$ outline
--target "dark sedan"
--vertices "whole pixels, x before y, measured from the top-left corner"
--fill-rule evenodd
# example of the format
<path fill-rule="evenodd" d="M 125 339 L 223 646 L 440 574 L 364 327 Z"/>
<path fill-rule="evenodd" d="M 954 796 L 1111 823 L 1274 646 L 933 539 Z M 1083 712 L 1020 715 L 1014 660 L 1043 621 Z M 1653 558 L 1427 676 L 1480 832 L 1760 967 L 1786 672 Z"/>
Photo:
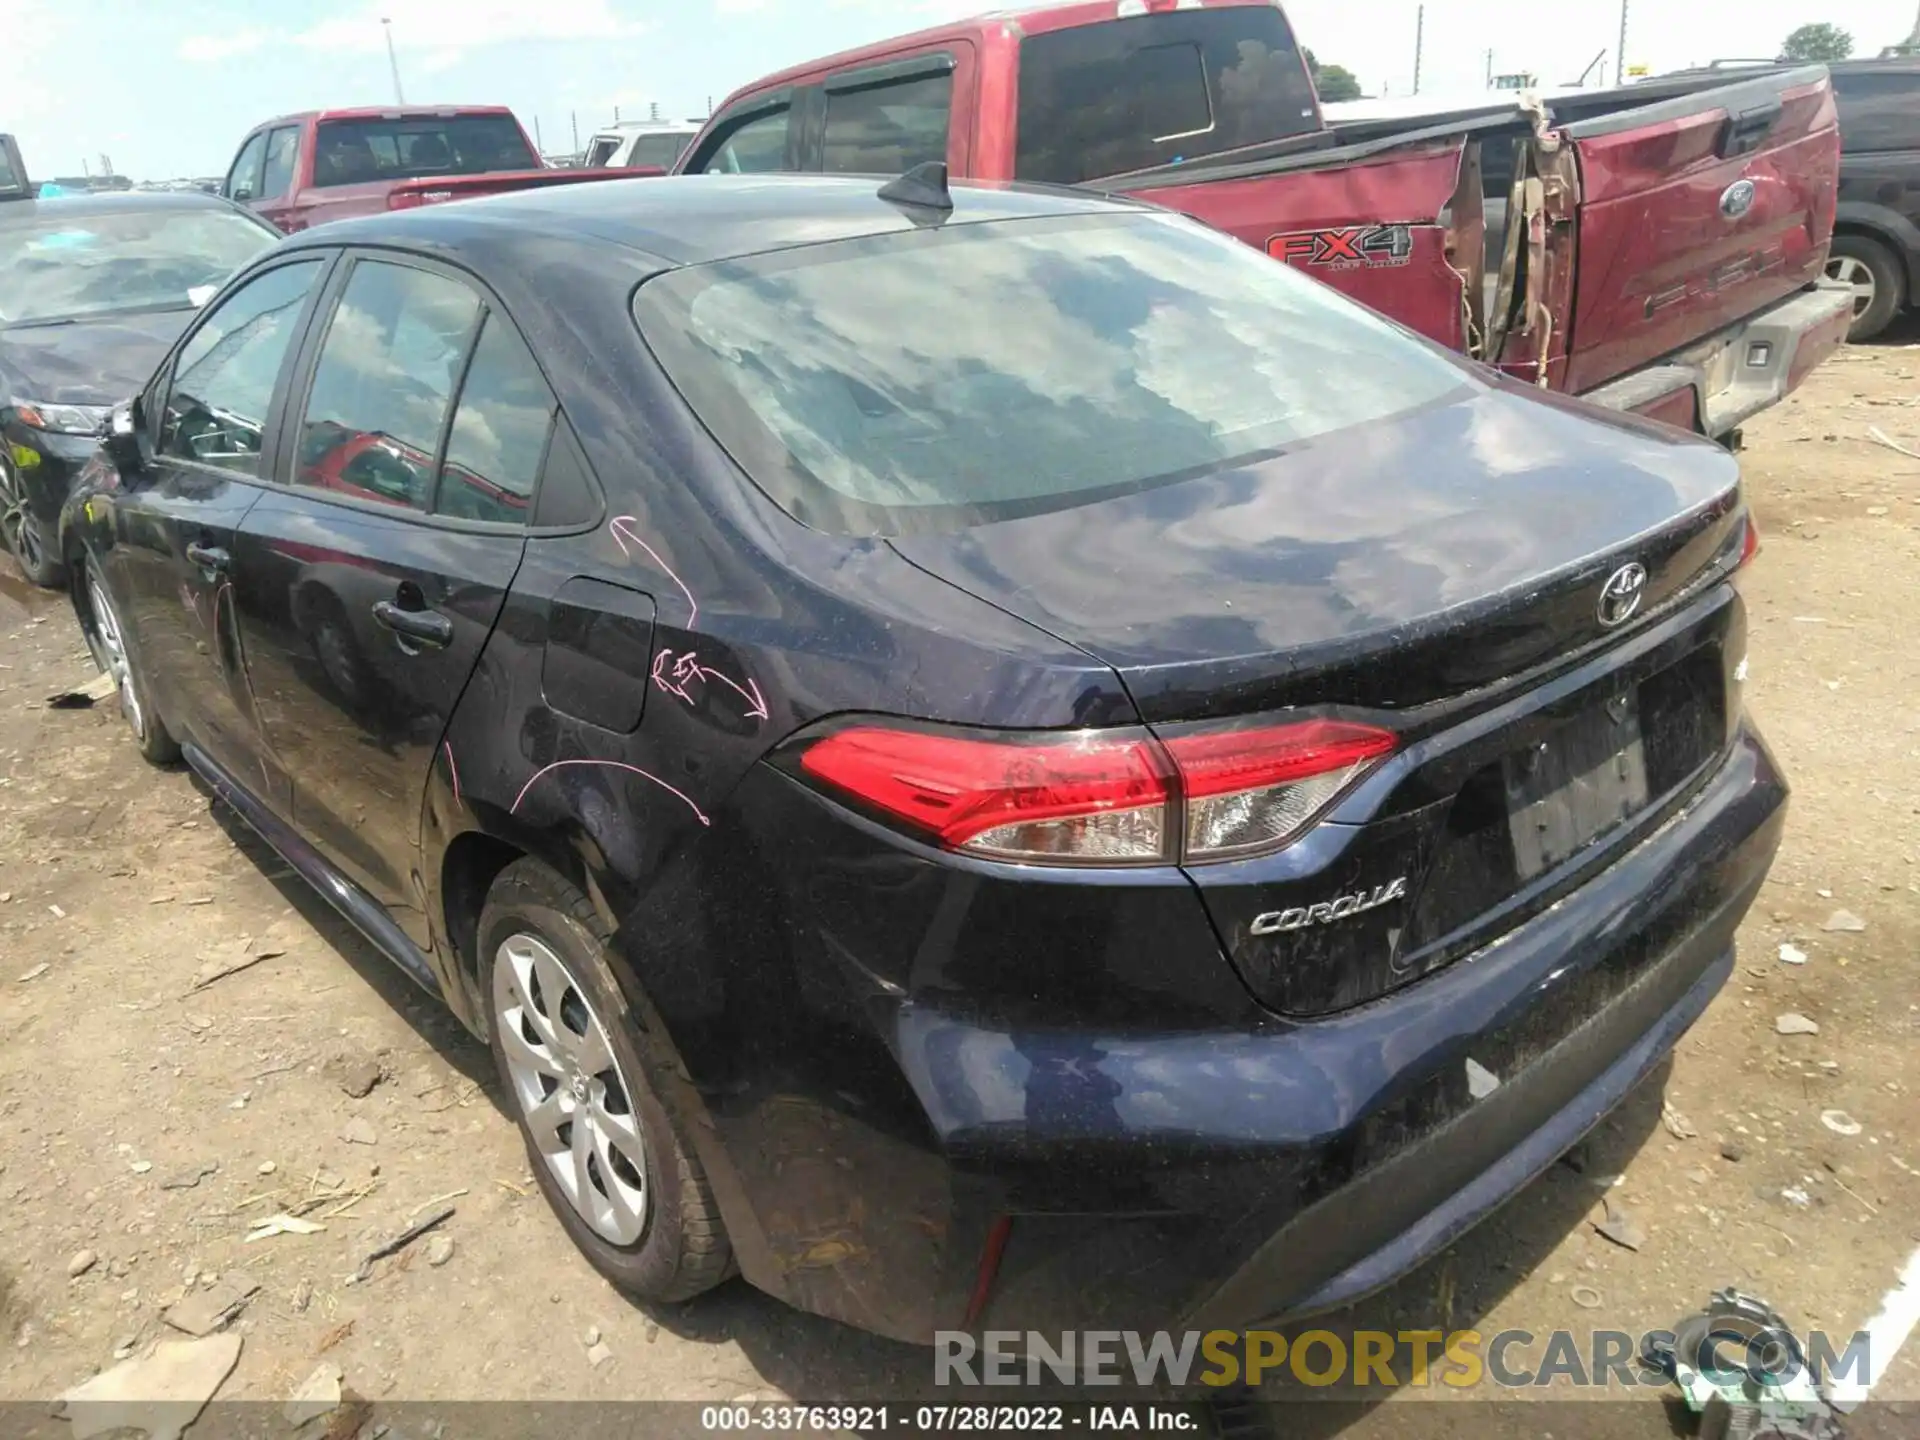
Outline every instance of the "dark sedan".
<path fill-rule="evenodd" d="M 1757 544 L 1731 456 L 1671 430 L 1589 410 L 1460 362 L 1295 272 L 1181 217 L 1089 196 L 945 185 L 917 180 L 699 177 L 543 191 L 331 226 L 286 241 L 210 306 L 111 429 L 107 453 L 65 511 L 77 613 L 148 757 L 185 760 L 410 976 L 489 1042 L 546 1197 L 592 1263 L 641 1297 L 684 1299 L 733 1273 L 805 1309 L 923 1343 L 941 1329 L 1244 1324 L 1342 1304 L 1446 1245 L 1579 1139 L 1655 1065 L 1721 986 L 1782 828 L 1787 788 L 1742 710 L 1746 631 L 1734 578 Z"/>
<path fill-rule="evenodd" d="M 235 272 L 279 238 L 267 224 L 219 198 L 182 194 L 115 193 L 0 202 L 0 542 L 36 584 L 56 585 L 61 577 L 54 535 L 73 475 L 95 450 L 109 407 L 143 384 L 191 316 Z"/>

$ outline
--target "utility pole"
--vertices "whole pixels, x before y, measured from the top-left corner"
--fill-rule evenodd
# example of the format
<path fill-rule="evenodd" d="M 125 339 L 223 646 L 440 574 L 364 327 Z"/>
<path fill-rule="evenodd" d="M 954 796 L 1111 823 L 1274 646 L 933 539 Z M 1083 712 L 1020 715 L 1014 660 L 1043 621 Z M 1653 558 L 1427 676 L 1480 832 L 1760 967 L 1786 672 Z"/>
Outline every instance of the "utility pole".
<path fill-rule="evenodd" d="M 1628 65 L 1626 48 L 1627 42 L 1629 7 L 1630 0 L 1621 0 L 1620 20 L 1618 40 L 1615 53 L 1617 63 L 1616 67 L 1620 83 L 1624 84 Z"/>
<path fill-rule="evenodd" d="M 390 18 L 382 16 L 381 21 L 385 37 L 396 104 L 404 106 L 405 102 L 391 28 L 392 23 Z"/>
<path fill-rule="evenodd" d="M 1494 51 L 1490 47 L 1486 52 L 1486 88 L 1490 90 L 1493 88 L 1494 64 Z"/>
<path fill-rule="evenodd" d="M 572 149 L 574 154 L 578 154 L 580 150 L 577 121 L 577 111 L 570 111 L 570 115 L 572 130 Z"/>
<path fill-rule="evenodd" d="M 1424 42 L 1424 3 L 1417 8 L 1416 23 L 1416 47 L 1415 52 L 1412 90 L 1415 95 L 1419 94 Z"/>
<path fill-rule="evenodd" d="M 539 117 L 535 114 L 534 121 L 536 136 L 536 151 L 544 157 L 544 143 L 541 133 L 541 129 Z"/>
<path fill-rule="evenodd" d="M 621 108 L 617 103 L 613 108 L 613 117 L 616 127 L 621 123 Z"/>

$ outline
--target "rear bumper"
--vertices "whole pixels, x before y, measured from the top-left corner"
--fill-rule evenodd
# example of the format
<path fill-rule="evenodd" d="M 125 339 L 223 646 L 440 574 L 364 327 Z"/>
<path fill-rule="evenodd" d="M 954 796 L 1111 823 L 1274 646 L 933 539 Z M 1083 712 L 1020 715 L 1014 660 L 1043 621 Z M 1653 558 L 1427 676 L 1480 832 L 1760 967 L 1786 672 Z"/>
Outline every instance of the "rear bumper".
<path fill-rule="evenodd" d="M 1851 289 L 1823 280 L 1665 360 L 1622 377 L 1581 398 L 1607 408 L 1643 415 L 1717 437 L 1726 435 L 1754 415 L 1780 401 L 1842 344 L 1853 319 Z"/>
<path fill-rule="evenodd" d="M 1130 1037 L 996 1033 L 910 1005 L 900 1012 L 893 1047 L 953 1168 L 952 1181 L 1013 1218 L 1002 1258 L 975 1325 L 1003 1329 L 1238 1327 L 1337 1307 L 1379 1288 L 1450 1243 L 1547 1166 L 1609 1112 L 1698 1016 L 1731 971 L 1733 934 L 1764 879 L 1779 841 L 1787 790 L 1758 736 L 1743 730 L 1726 760 L 1686 809 L 1576 894 L 1478 954 L 1403 992 L 1326 1020 L 1224 1034 Z M 1475 1101 L 1465 1079 L 1468 1058 L 1500 1077 L 1500 1088 Z M 972 1272 L 982 1251 L 955 1232 L 945 1265 Z M 940 1295 L 965 1294 L 972 1273 L 949 1275 Z M 965 1314 L 933 1313 L 926 1329 L 959 1327 Z"/>

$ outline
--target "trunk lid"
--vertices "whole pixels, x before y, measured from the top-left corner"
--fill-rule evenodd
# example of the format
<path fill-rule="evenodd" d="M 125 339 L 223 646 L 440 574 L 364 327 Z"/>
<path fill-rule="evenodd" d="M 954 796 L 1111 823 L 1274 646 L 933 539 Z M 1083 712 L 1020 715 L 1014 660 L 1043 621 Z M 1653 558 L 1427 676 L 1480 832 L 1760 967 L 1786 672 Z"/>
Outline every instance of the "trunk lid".
<path fill-rule="evenodd" d="M 1617 567 L 1635 560 L 1649 572 L 1636 623 L 1681 591 L 1728 544 L 1739 470 L 1725 451 L 1672 430 L 1499 382 L 1379 424 L 1347 430 L 1251 464 L 1114 498 L 962 530 L 897 536 L 889 543 L 915 564 L 1113 665 L 1149 724 L 1251 713 L 1310 703 L 1405 709 L 1473 690 L 1621 633 L 1599 621 L 1600 586 Z"/>
<path fill-rule="evenodd" d="M 1740 320 L 1817 279 L 1824 267 L 1838 192 L 1839 133 L 1830 82 L 1823 66 L 1778 71 L 1582 120 L 1578 99 L 1552 105 L 1576 151 L 1580 173 L 1578 217 L 1579 279 L 1566 388 L 1582 393 Z"/>

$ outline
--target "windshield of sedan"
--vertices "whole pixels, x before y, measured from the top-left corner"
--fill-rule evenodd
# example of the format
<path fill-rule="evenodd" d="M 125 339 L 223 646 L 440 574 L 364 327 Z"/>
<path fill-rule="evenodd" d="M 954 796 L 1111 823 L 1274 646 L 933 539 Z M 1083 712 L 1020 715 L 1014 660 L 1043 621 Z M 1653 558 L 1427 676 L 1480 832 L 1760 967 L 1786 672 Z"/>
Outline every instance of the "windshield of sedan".
<path fill-rule="evenodd" d="M 965 224 L 805 248 L 669 272 L 641 286 L 634 304 L 641 330 L 691 407 L 750 477 L 803 524 L 846 533 L 877 534 L 959 526 L 1057 508 L 1249 462 L 1309 439 L 1427 405 L 1469 383 L 1461 366 L 1393 324 L 1245 245 L 1180 218 L 1137 214 Z"/>
<path fill-rule="evenodd" d="M 224 209 L 176 210 L 75 211 L 65 202 L 50 202 L 21 215 L 0 214 L 0 325 L 40 324 L 136 311 L 194 308 L 204 303 L 231 275 L 275 242 L 275 235 L 256 221 Z"/>

